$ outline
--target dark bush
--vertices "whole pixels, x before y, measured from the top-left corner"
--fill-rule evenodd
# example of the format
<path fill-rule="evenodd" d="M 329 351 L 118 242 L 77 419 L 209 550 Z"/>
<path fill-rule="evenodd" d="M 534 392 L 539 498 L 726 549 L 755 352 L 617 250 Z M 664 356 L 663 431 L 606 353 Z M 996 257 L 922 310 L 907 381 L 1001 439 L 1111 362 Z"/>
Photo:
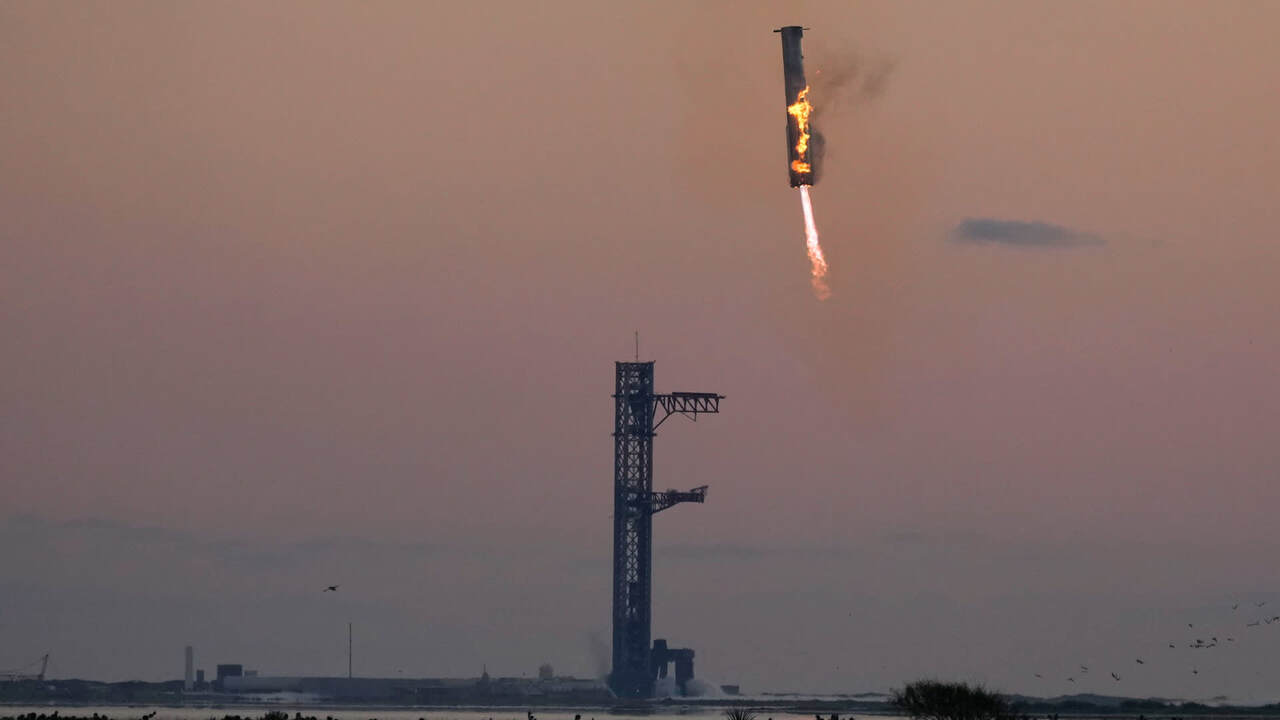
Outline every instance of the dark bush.
<path fill-rule="evenodd" d="M 908 684 L 901 689 L 892 691 L 890 704 L 903 713 L 918 720 L 1012 720 L 1015 716 L 1008 702 L 1003 697 L 980 686 L 961 683 L 950 683 L 933 680 L 922 680 Z"/>

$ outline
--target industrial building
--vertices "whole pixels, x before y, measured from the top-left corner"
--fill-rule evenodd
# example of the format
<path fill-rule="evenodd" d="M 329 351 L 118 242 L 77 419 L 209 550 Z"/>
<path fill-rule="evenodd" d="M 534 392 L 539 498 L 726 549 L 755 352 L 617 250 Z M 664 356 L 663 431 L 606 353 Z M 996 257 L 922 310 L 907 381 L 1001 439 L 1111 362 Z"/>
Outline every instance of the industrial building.
<path fill-rule="evenodd" d="M 603 703 L 612 700 L 612 695 L 603 681 L 571 678 L 492 678 L 486 673 L 477 678 L 372 678 L 316 677 L 228 676 L 222 682 L 223 692 L 237 694 L 264 694 L 282 692 L 300 693 L 336 701 L 369 701 L 395 704 L 422 705 L 487 703 L 498 704 L 522 704 L 546 702 L 584 703 L 593 702 Z"/>

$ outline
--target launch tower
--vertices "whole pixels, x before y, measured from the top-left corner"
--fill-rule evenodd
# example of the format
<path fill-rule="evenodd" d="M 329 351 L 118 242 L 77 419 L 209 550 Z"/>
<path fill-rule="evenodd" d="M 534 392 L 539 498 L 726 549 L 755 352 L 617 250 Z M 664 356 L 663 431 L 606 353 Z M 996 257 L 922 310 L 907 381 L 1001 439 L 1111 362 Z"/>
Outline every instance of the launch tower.
<path fill-rule="evenodd" d="M 657 428 L 674 413 L 696 420 L 699 414 L 718 413 L 721 396 L 715 393 L 675 392 L 663 394 L 654 393 L 654 362 L 617 362 L 616 369 L 615 414 L 615 457 L 612 624 L 612 669 L 608 683 L 618 698 L 644 698 L 652 696 L 655 678 L 666 675 L 667 663 L 677 662 L 676 680 L 681 686 L 693 676 L 692 649 L 668 649 L 664 639 L 651 645 L 652 592 L 652 517 L 656 513 L 683 502 L 705 502 L 707 485 L 687 491 L 653 491 L 653 439 Z"/>

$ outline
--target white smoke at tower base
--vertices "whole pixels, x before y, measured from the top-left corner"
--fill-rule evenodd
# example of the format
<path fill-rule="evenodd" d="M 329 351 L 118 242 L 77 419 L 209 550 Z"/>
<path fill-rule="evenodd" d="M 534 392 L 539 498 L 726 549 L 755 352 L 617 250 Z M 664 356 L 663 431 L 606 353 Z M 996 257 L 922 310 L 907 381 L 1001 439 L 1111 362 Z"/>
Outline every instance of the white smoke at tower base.
<path fill-rule="evenodd" d="M 711 698 L 721 698 L 726 697 L 719 685 L 698 677 L 691 678 L 686 684 L 686 693 L 681 694 L 675 680 L 674 674 L 668 674 L 667 678 L 660 678 L 655 681 L 654 690 L 654 697 L 661 698 L 678 698 L 682 697 Z"/>

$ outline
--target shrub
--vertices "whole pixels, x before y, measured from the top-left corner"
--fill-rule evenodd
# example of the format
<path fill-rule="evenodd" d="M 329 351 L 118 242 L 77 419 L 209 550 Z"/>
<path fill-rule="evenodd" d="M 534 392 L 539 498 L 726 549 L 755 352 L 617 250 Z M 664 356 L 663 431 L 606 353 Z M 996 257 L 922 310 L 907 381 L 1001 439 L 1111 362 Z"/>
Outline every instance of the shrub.
<path fill-rule="evenodd" d="M 896 709 L 917 720 L 1011 720 L 1015 717 L 1009 703 L 1002 696 L 977 685 L 971 686 L 964 683 L 950 683 L 933 680 L 923 680 L 907 684 L 902 689 L 892 691 L 890 702 Z"/>
<path fill-rule="evenodd" d="M 724 714 L 727 720 L 756 720 L 756 714 L 748 709 L 742 708 L 732 708 L 724 711 Z"/>

